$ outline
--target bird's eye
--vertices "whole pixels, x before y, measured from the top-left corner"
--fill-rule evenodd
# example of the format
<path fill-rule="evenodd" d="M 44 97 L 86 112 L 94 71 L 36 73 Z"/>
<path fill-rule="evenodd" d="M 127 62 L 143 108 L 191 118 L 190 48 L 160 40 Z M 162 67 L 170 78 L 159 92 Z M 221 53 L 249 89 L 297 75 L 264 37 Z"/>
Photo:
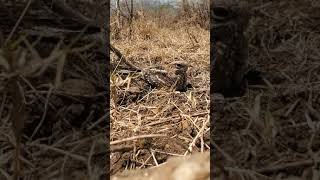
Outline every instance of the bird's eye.
<path fill-rule="evenodd" d="M 182 68 L 184 66 L 181 64 L 177 64 L 176 67 L 178 68 Z"/>
<path fill-rule="evenodd" d="M 229 10 L 224 7 L 214 7 L 213 10 L 213 18 L 218 20 L 222 20 L 228 18 L 230 14 Z"/>

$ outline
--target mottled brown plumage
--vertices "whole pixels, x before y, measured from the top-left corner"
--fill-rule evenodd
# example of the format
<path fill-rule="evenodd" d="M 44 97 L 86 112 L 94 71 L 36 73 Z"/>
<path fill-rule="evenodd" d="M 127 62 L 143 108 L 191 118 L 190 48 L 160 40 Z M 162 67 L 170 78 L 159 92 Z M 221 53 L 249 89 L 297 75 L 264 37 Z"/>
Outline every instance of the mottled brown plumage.
<path fill-rule="evenodd" d="M 182 61 L 175 61 L 169 64 L 174 66 L 175 72 L 172 76 L 167 71 L 159 69 L 149 69 L 144 71 L 143 77 L 144 79 L 148 84 L 152 88 L 156 88 L 167 87 L 171 88 L 172 86 L 175 90 L 180 91 L 186 91 L 187 89 L 187 73 L 188 67 L 187 63 L 186 63 Z"/>
<path fill-rule="evenodd" d="M 213 9 L 212 17 L 213 24 L 211 28 L 211 41 L 214 43 L 210 50 L 214 53 L 211 57 L 212 69 L 211 73 L 213 78 L 211 88 L 214 93 L 220 93 L 227 97 L 241 96 L 244 94 L 247 87 L 247 83 L 245 76 L 248 66 L 248 41 L 245 32 L 249 22 L 249 15 L 246 10 L 240 7 L 226 4 L 218 4 Z"/>

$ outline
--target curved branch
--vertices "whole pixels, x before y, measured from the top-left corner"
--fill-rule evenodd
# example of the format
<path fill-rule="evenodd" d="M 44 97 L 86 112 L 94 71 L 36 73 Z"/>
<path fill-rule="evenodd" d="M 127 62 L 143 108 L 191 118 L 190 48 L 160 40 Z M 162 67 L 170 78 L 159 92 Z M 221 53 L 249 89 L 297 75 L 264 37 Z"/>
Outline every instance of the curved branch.
<path fill-rule="evenodd" d="M 52 5 L 53 12 L 54 11 L 63 16 L 66 16 L 75 20 L 84 25 L 89 25 L 97 27 L 100 27 L 97 23 L 78 12 L 71 7 L 62 0 L 53 0 Z M 106 40 L 102 39 L 102 44 L 105 45 L 109 45 L 111 51 L 128 66 L 132 69 L 136 71 L 141 71 L 140 68 L 137 67 L 128 61 L 119 50 L 112 45 L 111 44 L 109 41 L 107 43 Z"/>

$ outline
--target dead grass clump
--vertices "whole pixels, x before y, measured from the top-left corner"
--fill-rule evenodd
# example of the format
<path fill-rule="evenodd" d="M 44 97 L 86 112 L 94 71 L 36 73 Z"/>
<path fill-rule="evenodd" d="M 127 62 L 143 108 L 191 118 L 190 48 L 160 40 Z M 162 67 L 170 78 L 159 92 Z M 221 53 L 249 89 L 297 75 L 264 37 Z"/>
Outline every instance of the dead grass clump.
<path fill-rule="evenodd" d="M 253 178 L 264 179 L 286 179 L 302 177 L 308 179 L 317 178 L 317 170 L 313 169 L 316 164 L 310 162 L 316 159 L 319 148 L 319 135 L 317 129 L 319 98 L 319 68 L 318 64 L 319 54 L 319 39 L 320 35 L 317 26 L 319 16 L 314 14 L 320 9 L 305 1 L 280 1 L 276 2 L 258 1 L 249 1 L 249 10 L 251 10 L 252 16 L 248 32 L 250 39 L 250 63 L 262 71 L 272 74 L 275 78 L 269 80 L 276 83 L 276 78 L 282 77 L 286 80 L 276 84 L 267 83 L 267 86 L 250 87 L 247 95 L 241 98 L 225 99 L 220 111 L 214 111 L 213 133 L 216 153 L 214 157 L 214 161 L 223 163 L 228 172 L 241 171 L 246 173 L 253 172 Z"/>
<path fill-rule="evenodd" d="M 108 77 L 105 69 L 99 69 L 106 66 L 105 61 L 106 56 L 93 51 L 98 49 L 97 42 L 85 38 L 86 33 L 79 35 L 82 31 L 71 31 L 65 26 L 53 27 L 48 24 L 57 24 L 56 19 L 45 16 L 47 24 L 39 20 L 39 15 L 45 14 L 48 9 L 39 4 L 29 2 L 27 7 L 24 2 L 16 2 L 17 7 L 22 7 L 26 9 L 25 14 L 7 17 L 0 13 L 0 19 L 13 18 L 4 26 L 0 25 L 6 44 L 1 44 L 0 55 L 0 149 L 0 179 L 19 179 L 23 177 L 29 179 L 54 179 L 58 178 L 75 179 L 98 179 L 106 175 L 107 159 L 104 155 L 107 153 L 106 126 L 103 122 L 106 117 L 105 111 L 105 103 L 103 95 L 103 77 Z M 7 3 L 8 9 L 15 9 L 14 5 Z M 70 26 L 75 27 L 78 22 L 71 21 Z M 20 21 L 16 21 L 20 17 Z"/>

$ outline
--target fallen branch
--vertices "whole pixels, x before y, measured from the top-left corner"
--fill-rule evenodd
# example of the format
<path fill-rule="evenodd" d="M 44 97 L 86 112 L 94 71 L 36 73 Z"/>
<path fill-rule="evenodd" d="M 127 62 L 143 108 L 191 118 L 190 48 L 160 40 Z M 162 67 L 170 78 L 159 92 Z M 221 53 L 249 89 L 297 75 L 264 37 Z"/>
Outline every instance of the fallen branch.
<path fill-rule="evenodd" d="M 162 137 L 166 137 L 166 135 L 162 134 L 149 134 L 147 135 L 143 135 L 131 137 L 120 140 L 112 141 L 111 140 L 110 145 L 113 145 L 126 142 L 129 141 L 135 140 L 138 139 L 149 138 Z"/>
<path fill-rule="evenodd" d="M 112 45 L 110 43 L 110 49 L 119 59 L 120 60 L 124 62 L 125 64 L 131 68 L 131 70 L 140 71 L 141 71 L 141 69 L 137 67 L 127 60 L 121 52 Z"/>
<path fill-rule="evenodd" d="M 310 159 L 308 160 L 304 160 L 293 162 L 287 163 L 285 164 L 275 165 L 268 167 L 259 169 L 255 172 L 262 173 L 271 173 L 286 169 L 296 168 L 301 167 L 310 166 L 314 164 L 314 161 Z"/>
<path fill-rule="evenodd" d="M 52 5 L 52 7 L 53 11 L 61 15 L 62 16 L 70 18 L 85 26 L 87 26 L 101 28 L 101 25 L 100 25 L 96 22 L 93 20 L 86 17 L 80 13 L 75 10 L 67 4 L 62 0 L 53 0 Z M 121 52 L 116 48 L 112 45 L 111 45 L 109 41 L 105 40 L 104 38 L 100 38 L 101 40 L 102 45 L 105 45 L 109 43 L 110 50 L 121 60 L 128 66 L 129 66 L 131 70 L 140 71 L 141 71 L 141 69 L 137 67 L 127 60 Z"/>

